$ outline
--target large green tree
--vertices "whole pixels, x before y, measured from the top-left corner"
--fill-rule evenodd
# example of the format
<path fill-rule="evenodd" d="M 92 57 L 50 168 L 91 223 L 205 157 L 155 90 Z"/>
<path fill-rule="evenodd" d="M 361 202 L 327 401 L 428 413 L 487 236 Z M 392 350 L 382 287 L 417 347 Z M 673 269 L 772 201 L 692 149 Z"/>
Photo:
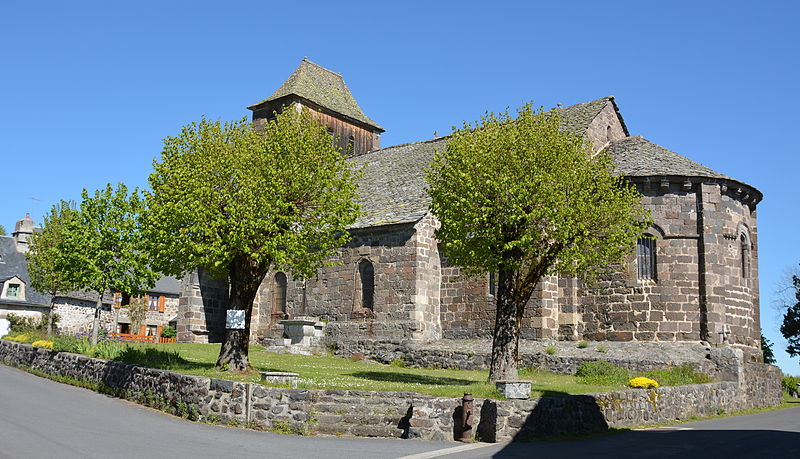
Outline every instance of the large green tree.
<path fill-rule="evenodd" d="M 784 315 L 783 322 L 780 328 L 781 333 L 788 341 L 788 345 L 785 351 L 792 357 L 800 355 L 800 276 L 792 275 L 792 286 L 794 290 L 794 304 L 786 305 L 787 309 Z"/>
<path fill-rule="evenodd" d="M 68 273 L 60 268 L 65 240 L 67 236 L 70 220 L 77 218 L 78 214 L 72 202 L 63 201 L 53 206 L 50 212 L 44 219 L 44 223 L 41 231 L 36 231 L 29 237 L 29 249 L 26 255 L 32 287 L 40 292 L 44 292 L 50 295 L 50 312 L 48 316 L 47 331 L 49 335 L 53 332 L 53 309 L 56 295 L 75 289 L 74 280 L 68 277 Z"/>
<path fill-rule="evenodd" d="M 641 196 L 622 177 L 615 175 L 609 157 L 604 153 L 595 154 L 586 139 L 563 130 L 556 111 L 534 110 L 529 103 L 518 110 L 515 119 L 507 112 L 499 115 L 488 113 L 475 123 L 454 130 L 443 150 L 437 152 L 427 175 L 432 211 L 442 224 L 436 235 L 443 244 L 444 252 L 453 263 L 461 265 L 467 274 L 499 272 L 490 380 L 517 380 L 518 345 L 521 324 L 526 305 L 543 276 L 557 274 L 576 276 L 589 281 L 631 252 L 648 223 L 648 216 L 640 203 Z"/>
<path fill-rule="evenodd" d="M 355 174 L 322 125 L 305 112 L 293 106 L 286 109 L 264 125 L 256 126 L 244 120 L 224 123 L 203 119 L 184 127 L 178 136 L 165 138 L 161 159 L 154 162 L 154 170 L 150 177 L 151 192 L 148 196 L 147 230 L 153 253 L 163 271 L 177 275 L 198 267 L 207 268 L 215 277 L 227 279 L 230 285 L 228 311 L 244 311 L 244 328 L 227 328 L 217 363 L 217 367 L 241 370 L 249 369 L 248 352 L 252 306 L 259 286 L 271 268 L 286 270 L 298 276 L 310 277 L 325 263 L 330 261 L 333 250 L 350 240 L 346 229 L 357 217 Z"/>
<path fill-rule="evenodd" d="M 92 343 L 96 345 L 99 332 L 99 319 L 102 306 L 102 295 L 107 292 L 125 292 L 133 294 L 140 294 L 152 287 L 159 276 L 152 268 L 142 243 L 141 218 L 144 202 L 136 189 L 129 194 L 126 185 L 119 183 L 115 189 L 111 184 L 91 195 L 84 189 L 82 193 L 82 201 L 75 217 L 67 219 L 63 229 L 60 253 L 56 265 L 68 283 L 76 288 L 93 292 L 97 294 L 92 331 Z"/>

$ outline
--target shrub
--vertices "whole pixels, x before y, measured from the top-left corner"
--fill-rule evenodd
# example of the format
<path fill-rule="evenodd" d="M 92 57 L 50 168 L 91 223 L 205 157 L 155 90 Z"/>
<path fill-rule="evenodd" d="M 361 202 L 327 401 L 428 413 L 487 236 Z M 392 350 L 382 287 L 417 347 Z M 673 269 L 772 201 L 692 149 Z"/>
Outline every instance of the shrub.
<path fill-rule="evenodd" d="M 164 338 L 175 338 L 176 336 L 176 330 L 175 328 L 171 326 L 167 326 L 162 329 L 161 334 L 160 336 Z"/>
<path fill-rule="evenodd" d="M 577 347 L 581 349 L 587 348 L 589 344 L 587 341 L 580 341 L 579 343 L 578 341 Z"/>
<path fill-rule="evenodd" d="M 88 339 L 73 335 L 58 335 L 53 340 L 53 350 L 61 352 L 66 352 L 83 354 L 87 355 L 91 349 L 91 345 Z"/>
<path fill-rule="evenodd" d="M 553 355 L 557 352 L 557 348 L 551 345 L 549 346 L 548 346 L 544 349 L 545 353 L 549 355 Z"/>
<path fill-rule="evenodd" d="M 628 383 L 629 375 L 627 370 L 611 363 L 611 362 L 601 360 L 597 361 L 589 361 L 581 363 L 577 370 L 576 375 L 581 383 L 585 384 L 604 385 L 625 385 Z"/>
<path fill-rule="evenodd" d="M 396 359 L 395 359 L 390 362 L 390 366 L 402 368 L 406 366 L 404 360 L 398 358 Z"/>
<path fill-rule="evenodd" d="M 4 336 L 4 339 L 11 341 L 20 343 L 24 343 L 28 341 L 28 334 L 26 333 L 21 333 L 17 334 L 11 334 Z"/>
<path fill-rule="evenodd" d="M 607 351 L 607 347 L 603 345 L 600 345 L 596 347 L 597 352 L 603 353 L 606 353 Z"/>
<path fill-rule="evenodd" d="M 48 321 L 50 316 L 50 312 L 44 312 L 40 318 L 9 313 L 6 318 L 9 322 L 11 332 L 20 332 L 33 331 L 42 332 L 46 330 Z M 56 326 L 60 318 L 57 314 L 52 314 L 53 326 Z"/>
<path fill-rule="evenodd" d="M 646 372 L 643 376 L 660 381 L 662 385 L 668 386 L 672 386 L 694 384 L 699 384 L 711 382 L 712 380 L 708 375 L 695 371 L 695 368 L 690 365 L 681 365 L 683 366 L 674 367 L 663 370 L 657 370 Z"/>
<path fill-rule="evenodd" d="M 800 393 L 798 393 L 798 383 L 800 383 L 800 376 L 795 376 L 783 375 L 781 381 L 782 389 L 786 392 L 791 396 L 800 396 Z"/>
<path fill-rule="evenodd" d="M 655 388 L 659 387 L 659 383 L 652 379 L 644 377 L 638 377 L 630 380 L 628 385 L 633 388 Z"/>
<path fill-rule="evenodd" d="M 45 340 L 37 340 L 32 343 L 32 346 L 35 347 L 40 348 L 53 349 L 54 344 L 53 341 Z"/>

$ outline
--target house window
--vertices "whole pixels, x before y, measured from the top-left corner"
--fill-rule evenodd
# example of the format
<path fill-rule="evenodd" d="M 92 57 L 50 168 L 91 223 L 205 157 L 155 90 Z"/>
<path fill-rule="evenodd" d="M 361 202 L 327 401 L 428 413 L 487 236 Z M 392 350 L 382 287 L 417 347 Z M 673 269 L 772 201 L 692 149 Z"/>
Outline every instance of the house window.
<path fill-rule="evenodd" d="M 157 326 L 155 325 L 147 325 L 146 330 L 146 335 L 149 336 L 153 337 L 156 336 L 157 332 Z"/>
<path fill-rule="evenodd" d="M 354 150 L 355 137 L 351 134 L 348 139 L 347 150 L 348 153 L 353 154 Z"/>
<path fill-rule="evenodd" d="M 744 234 L 740 234 L 741 260 L 741 273 L 742 277 L 746 279 L 750 277 L 750 248 L 747 239 Z"/>
<path fill-rule="evenodd" d="M 20 296 L 20 284 L 8 284 L 6 295 L 7 298 L 19 298 Z"/>
<path fill-rule="evenodd" d="M 158 311 L 159 309 L 159 297 L 157 296 L 152 295 L 148 295 L 148 310 L 151 311 Z"/>
<path fill-rule="evenodd" d="M 489 295 L 493 296 L 496 295 L 496 277 L 494 272 L 490 272 L 489 275 L 488 287 L 489 291 Z"/>
<path fill-rule="evenodd" d="M 286 313 L 287 289 L 287 278 L 285 274 L 279 271 L 275 276 L 274 281 L 274 300 L 273 307 L 275 312 Z"/>
<path fill-rule="evenodd" d="M 372 264 L 367 260 L 362 260 L 359 264 L 359 274 L 361 285 L 361 308 L 375 311 L 374 310 L 374 269 Z"/>
<path fill-rule="evenodd" d="M 656 240 L 650 237 L 642 237 L 637 240 L 637 255 L 638 279 L 645 279 L 656 280 Z"/>

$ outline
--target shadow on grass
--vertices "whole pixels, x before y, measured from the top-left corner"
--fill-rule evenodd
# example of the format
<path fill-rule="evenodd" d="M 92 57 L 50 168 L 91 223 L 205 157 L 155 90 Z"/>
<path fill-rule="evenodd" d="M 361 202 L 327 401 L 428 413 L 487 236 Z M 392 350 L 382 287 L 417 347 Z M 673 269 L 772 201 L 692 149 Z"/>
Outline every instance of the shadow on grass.
<path fill-rule="evenodd" d="M 178 352 L 174 351 L 157 349 L 148 347 L 141 348 L 128 347 L 113 360 L 125 363 L 138 365 L 153 368 L 172 370 L 177 370 L 214 369 L 214 363 L 189 361 L 180 356 Z"/>
<path fill-rule="evenodd" d="M 443 386 L 458 386 L 474 384 L 477 381 L 463 379 L 423 375 L 395 372 L 360 371 L 348 374 L 355 377 L 375 381 L 406 383 L 412 383 L 428 385 Z"/>

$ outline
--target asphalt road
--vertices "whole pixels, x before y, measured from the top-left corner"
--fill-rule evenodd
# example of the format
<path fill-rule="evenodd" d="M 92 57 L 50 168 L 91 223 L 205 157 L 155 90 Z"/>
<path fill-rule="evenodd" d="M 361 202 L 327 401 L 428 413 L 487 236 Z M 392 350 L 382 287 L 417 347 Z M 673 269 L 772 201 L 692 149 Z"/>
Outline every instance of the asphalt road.
<path fill-rule="evenodd" d="M 0 364 L 0 458 L 206 458 L 391 458 L 408 457 L 418 459 L 438 457 L 465 458 L 492 457 L 524 457 L 657 458 L 678 457 L 682 459 L 741 458 L 800 458 L 800 408 L 717 420 L 683 424 L 679 427 L 628 432 L 572 442 L 545 442 L 502 444 L 468 444 L 429 442 L 412 440 L 299 437 L 193 423 L 121 400 L 71 386 L 59 384 Z"/>

